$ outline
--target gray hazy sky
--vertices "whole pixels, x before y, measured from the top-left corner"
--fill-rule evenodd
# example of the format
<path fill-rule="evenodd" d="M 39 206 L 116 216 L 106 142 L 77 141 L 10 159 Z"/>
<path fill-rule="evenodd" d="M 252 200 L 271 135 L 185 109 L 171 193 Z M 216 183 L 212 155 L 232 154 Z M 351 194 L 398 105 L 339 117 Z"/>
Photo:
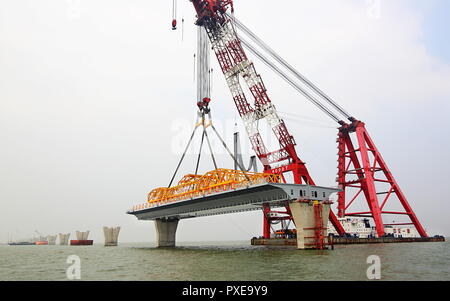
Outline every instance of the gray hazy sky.
<path fill-rule="evenodd" d="M 112 0 L 0 0 L 0 242 L 8 240 L 8 232 L 15 238 L 32 236 L 35 230 L 47 234 L 90 229 L 94 240 L 103 240 L 101 226 L 122 226 L 121 241 L 154 241 L 155 234 L 152 222 L 141 222 L 124 212 L 133 205 L 144 202 L 147 193 L 153 188 L 167 185 L 179 159 L 179 147 L 186 139 L 195 117 L 195 84 L 193 80 L 193 55 L 196 43 L 193 9 L 188 1 L 179 1 L 179 13 L 185 20 L 183 42 L 181 28 L 175 32 L 170 29 L 172 1 Z M 429 25 L 440 1 L 387 1 L 325 0 L 283 1 L 283 6 L 264 0 L 235 0 L 236 16 L 257 33 L 277 51 L 353 114 L 364 121 L 419 218 L 430 233 L 450 234 L 449 203 L 446 198 L 449 193 L 450 57 L 438 53 L 447 53 L 448 34 L 437 34 L 442 28 Z M 257 70 L 263 77 L 272 99 L 298 142 L 298 151 L 318 184 L 335 186 L 336 160 L 336 125 L 256 60 Z M 178 240 L 231 240 L 248 239 L 261 233 L 262 215 L 256 212 L 182 221 L 178 231 Z M 230 139 L 237 115 L 223 77 L 214 60 L 213 101 L 212 107 L 217 125 Z M 191 153 L 179 175 L 192 172 L 195 158 Z M 222 167 L 232 167 L 231 162 L 223 156 Z M 205 163 L 202 168 L 205 172 L 213 167 Z M 246 139 L 243 143 L 249 155 Z"/>

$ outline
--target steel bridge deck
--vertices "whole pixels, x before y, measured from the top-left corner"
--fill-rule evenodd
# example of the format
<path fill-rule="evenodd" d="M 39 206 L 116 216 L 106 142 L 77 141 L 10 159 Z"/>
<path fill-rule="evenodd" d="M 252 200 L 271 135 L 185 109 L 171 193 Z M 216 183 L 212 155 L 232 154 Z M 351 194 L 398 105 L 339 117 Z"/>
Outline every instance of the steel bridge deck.
<path fill-rule="evenodd" d="M 312 200 L 325 201 L 329 200 L 331 194 L 338 192 L 339 189 L 325 187 L 294 184 L 271 184 L 262 184 L 234 190 L 212 194 L 201 197 L 169 203 L 136 211 L 131 210 L 126 213 L 134 215 L 140 220 L 173 219 L 182 219 L 241 212 L 258 210 L 262 209 L 263 204 L 271 204 L 272 207 L 283 207 L 287 202 L 295 200 Z"/>

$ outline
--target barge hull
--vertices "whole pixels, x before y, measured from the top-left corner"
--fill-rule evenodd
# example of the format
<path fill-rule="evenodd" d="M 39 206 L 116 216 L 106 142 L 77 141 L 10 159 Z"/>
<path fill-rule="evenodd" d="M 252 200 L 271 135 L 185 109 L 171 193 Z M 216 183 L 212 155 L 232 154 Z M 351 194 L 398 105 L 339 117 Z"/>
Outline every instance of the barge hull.
<path fill-rule="evenodd" d="M 336 237 L 330 237 L 328 241 L 328 245 L 338 245 L 361 244 L 368 244 L 391 243 L 406 243 L 429 242 L 445 242 L 445 237 L 436 237 L 414 238 L 396 238 L 392 237 L 374 238 L 358 238 Z M 251 245 L 258 246 L 264 245 L 267 246 L 297 246 L 297 239 L 272 239 L 253 238 L 251 241 Z"/>
<path fill-rule="evenodd" d="M 77 246 L 82 245 L 84 246 L 89 245 L 93 245 L 93 240 L 70 240 L 70 245 L 75 245 Z"/>

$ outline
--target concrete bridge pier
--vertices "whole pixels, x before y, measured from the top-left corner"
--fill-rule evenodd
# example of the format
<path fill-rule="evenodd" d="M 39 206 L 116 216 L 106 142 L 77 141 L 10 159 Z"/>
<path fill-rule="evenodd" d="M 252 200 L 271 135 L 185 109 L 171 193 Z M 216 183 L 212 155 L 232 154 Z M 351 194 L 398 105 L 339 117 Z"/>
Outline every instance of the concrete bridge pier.
<path fill-rule="evenodd" d="M 176 239 L 176 232 L 179 220 L 180 219 L 157 219 L 155 220 L 155 224 L 157 235 L 157 247 L 175 247 Z"/>
<path fill-rule="evenodd" d="M 89 236 L 90 231 L 83 232 L 77 231 L 76 230 L 76 234 L 77 240 L 87 240 L 88 238 L 88 234 Z"/>
<path fill-rule="evenodd" d="M 65 234 L 59 233 L 59 237 L 60 245 L 68 245 L 69 241 L 70 233 Z"/>
<path fill-rule="evenodd" d="M 56 243 L 57 235 L 48 235 L 47 237 L 48 245 L 55 245 Z"/>
<path fill-rule="evenodd" d="M 326 246 L 327 242 L 327 226 L 330 213 L 330 208 L 331 202 L 324 201 L 322 202 L 316 201 L 303 200 L 290 203 L 290 208 L 296 226 L 297 234 L 297 245 L 298 249 L 319 249 Z"/>
<path fill-rule="evenodd" d="M 121 227 L 111 227 L 110 228 L 105 226 L 103 228 L 105 239 L 105 246 L 117 246 L 118 244 L 118 238 Z"/>

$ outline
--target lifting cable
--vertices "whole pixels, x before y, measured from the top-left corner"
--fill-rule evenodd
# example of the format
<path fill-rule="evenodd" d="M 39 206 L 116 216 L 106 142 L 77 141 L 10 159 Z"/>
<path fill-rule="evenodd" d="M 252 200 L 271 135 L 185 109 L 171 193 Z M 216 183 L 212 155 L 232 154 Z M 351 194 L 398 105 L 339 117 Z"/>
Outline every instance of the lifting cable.
<path fill-rule="evenodd" d="M 201 143 L 197 161 L 195 174 L 197 175 L 200 161 L 202 148 L 205 136 L 207 141 L 207 142 L 216 171 L 218 168 L 217 163 L 214 156 L 208 135 L 207 134 L 206 127 L 204 121 L 204 115 L 202 123 L 203 127 L 203 131 Z M 183 153 L 174 173 L 169 184 L 168 189 L 172 186 L 174 180 L 183 161 L 195 134 L 196 131 L 200 125 L 196 125 L 193 131 L 186 147 Z M 233 161 L 241 170 L 245 170 L 243 166 L 239 163 L 237 159 L 232 153 L 229 149 L 226 143 L 222 138 L 212 123 L 210 125 L 216 135 L 219 139 L 225 149 L 231 157 Z M 246 179 L 250 182 L 250 178 L 245 174 Z"/>
<path fill-rule="evenodd" d="M 196 78 L 196 55 L 194 52 L 193 58 L 194 56 L 193 67 L 193 71 L 194 69 L 193 74 L 193 81 L 195 84 Z"/>
<path fill-rule="evenodd" d="M 211 98 L 211 87 L 213 70 L 210 66 L 210 46 L 208 36 L 205 29 L 199 26 L 197 34 L 197 54 L 194 54 L 194 83 L 197 79 L 197 97 L 201 102 Z M 208 146 L 215 169 L 218 169 L 207 131 L 207 127 L 210 126 L 221 142 L 223 146 L 234 161 L 235 166 L 239 166 L 242 171 L 246 170 L 232 153 L 214 126 L 211 122 L 208 125 L 205 124 L 205 117 L 207 113 L 209 121 L 211 120 L 211 116 L 209 108 L 207 106 L 205 110 L 201 109 L 197 118 L 201 118 L 201 123 L 197 122 L 185 149 L 174 173 L 168 187 L 171 187 L 181 165 L 192 142 L 197 128 L 201 125 L 203 128 L 201 142 L 196 164 L 195 175 L 198 174 L 199 167 L 205 138 L 206 138 Z M 173 0 L 173 29 L 176 29 L 177 0 Z M 250 178 L 245 174 L 246 179 L 250 182 Z"/>
<path fill-rule="evenodd" d="M 171 187 L 173 182 L 180 167 L 184 159 L 188 149 L 192 141 L 196 131 L 198 127 L 199 126 L 195 126 L 194 130 L 193 131 L 186 147 L 179 162 L 171 180 L 168 187 L 169 188 Z"/>
<path fill-rule="evenodd" d="M 207 142 L 209 149 L 212 159 L 215 169 L 217 170 L 218 168 L 214 155 L 211 145 L 207 132 L 205 126 L 203 130 L 207 141 Z"/>
<path fill-rule="evenodd" d="M 340 119 L 332 112 L 315 98 L 306 91 L 301 87 L 291 78 L 287 75 L 279 68 L 262 54 L 252 46 L 246 41 L 240 37 L 241 42 L 243 45 L 245 47 L 256 56 L 276 73 L 281 77 L 295 89 L 303 95 L 315 105 L 334 120 L 339 123 Z"/>
<path fill-rule="evenodd" d="M 208 37 L 206 31 L 203 27 L 198 27 L 197 34 L 197 97 L 200 102 L 206 98 L 211 98 L 211 90 L 210 57 L 210 47 Z"/>
<path fill-rule="evenodd" d="M 200 162 L 201 156 L 203 145 L 204 140 L 205 136 L 205 130 L 203 130 L 200 146 L 199 153 L 198 152 L 198 157 L 196 165 L 195 175 L 199 174 L 198 173 L 198 170 Z"/>
<path fill-rule="evenodd" d="M 291 65 L 273 50 L 264 42 L 259 38 L 247 27 L 243 23 L 236 19 L 234 15 L 233 16 L 227 15 L 234 24 L 254 41 L 258 45 L 280 64 L 290 71 L 293 75 L 318 94 L 325 100 L 333 107 L 349 120 L 353 119 L 351 115 L 319 88 L 299 72 Z"/>
<path fill-rule="evenodd" d="M 204 122 L 204 118 L 203 116 L 202 121 L 203 131 L 201 141 L 200 148 L 197 161 L 195 175 L 199 174 L 198 173 L 199 166 L 201 157 L 204 140 L 204 138 L 206 138 L 209 150 L 215 169 L 216 171 L 218 168 L 217 163 L 215 159 L 215 158 L 208 135 L 206 130 L 206 126 Z"/>

